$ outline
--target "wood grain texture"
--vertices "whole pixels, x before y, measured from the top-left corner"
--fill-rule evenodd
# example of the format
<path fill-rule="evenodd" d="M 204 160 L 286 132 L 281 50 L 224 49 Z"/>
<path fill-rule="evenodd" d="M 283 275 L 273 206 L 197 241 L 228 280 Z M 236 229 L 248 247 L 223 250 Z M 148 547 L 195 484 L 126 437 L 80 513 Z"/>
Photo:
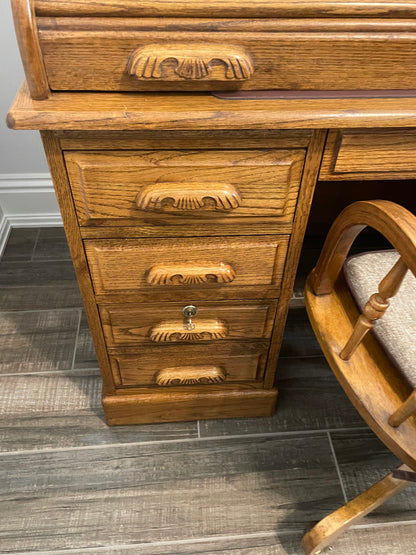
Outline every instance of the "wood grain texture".
<path fill-rule="evenodd" d="M 271 346 L 268 359 L 265 378 L 265 386 L 270 387 L 274 383 L 277 361 L 283 335 L 285 323 L 295 280 L 296 272 L 312 200 L 318 172 L 318 168 L 322 155 L 326 132 L 322 130 L 315 133 L 309 147 L 306 159 L 299 192 L 297 211 L 295 216 L 293 232 L 290 239 L 284 274 L 282 278 L 282 287 L 276 315 L 275 325 L 271 340 Z"/>
<path fill-rule="evenodd" d="M 398 409 L 391 415 L 388 421 L 390 425 L 396 427 L 401 424 L 411 416 L 416 413 L 416 390 L 414 390 Z"/>
<path fill-rule="evenodd" d="M 98 368 L 98 362 L 95 350 L 91 332 L 85 310 L 84 308 L 81 312 L 81 316 L 76 345 L 74 361 L 74 369 Z"/>
<path fill-rule="evenodd" d="M 390 201 L 381 200 L 355 202 L 342 212 L 335 221 L 326 240 L 320 257 L 315 268 L 310 275 L 310 284 L 315 294 L 320 295 L 326 295 L 330 293 L 336 280 L 340 274 L 343 264 L 356 237 L 367 226 L 379 232 L 401 255 L 404 262 L 413 274 L 416 274 L 416 261 L 415 257 L 416 247 L 416 219 L 414 215 L 403 207 Z"/>
<path fill-rule="evenodd" d="M 78 285 L 76 281 L 72 283 L 63 283 L 58 287 L 52 285 L 36 286 L 38 285 L 6 287 L 0 289 L 0 306 L 2 310 L 12 310 L 12 311 L 24 309 L 29 310 L 42 310 L 49 306 L 55 309 L 79 308 L 83 304 Z"/>
<path fill-rule="evenodd" d="M 81 308 L 83 305 L 72 261 L 68 260 L 63 261 L 38 259 L 33 261 L 16 260 L 15 256 L 13 261 L 3 260 L 0 265 L 0 309 L 5 311 L 63 309 L 70 308 Z"/>
<path fill-rule="evenodd" d="M 66 372 L 71 370 L 80 317 L 80 309 L 64 311 L 47 311 L 20 313 L 16 312 L 0 312 L 0 350 L 1 354 L 0 367 L 0 374 L 54 371 L 61 372 Z"/>
<path fill-rule="evenodd" d="M 366 428 L 366 424 L 357 413 L 330 370 L 323 356 L 280 358 L 276 381 L 279 393 L 276 412 L 271 418 L 219 419 L 211 421 L 207 420 L 200 423 L 201 437 L 222 437 L 238 435 L 263 434 L 274 434 L 301 431 L 306 432 L 344 428 Z"/>
<path fill-rule="evenodd" d="M 196 373 L 201 366 L 214 366 L 222 369 L 226 382 L 257 382 L 254 386 L 260 387 L 265 363 L 265 345 L 261 343 L 251 343 L 247 341 L 238 344 L 226 341 L 209 345 L 200 344 L 176 345 L 164 345 L 144 346 L 134 352 L 130 352 L 125 349 L 110 349 L 110 358 L 113 370 L 114 382 L 119 386 L 149 386 L 162 385 L 157 380 L 158 374 L 167 368 L 176 367 L 194 367 Z M 202 384 L 202 390 L 210 386 Z M 201 387 L 193 393 L 201 392 Z"/>
<path fill-rule="evenodd" d="M 219 384 L 224 382 L 226 378 L 224 367 L 214 366 L 212 365 L 208 366 L 199 365 L 201 366 L 178 366 L 164 368 L 157 373 L 155 380 L 157 385 L 162 386 L 173 386 L 171 387 L 186 385 L 200 385 Z"/>
<path fill-rule="evenodd" d="M 94 337 L 97 356 L 103 377 L 103 392 L 109 393 L 114 391 L 114 387 L 103 334 L 90 278 L 88 266 L 76 218 L 75 208 L 73 202 L 62 152 L 57 137 L 53 133 L 43 132 L 41 134 L 57 197 L 71 254 L 87 315 Z"/>
<path fill-rule="evenodd" d="M 330 454 L 319 431 L 332 425 L 338 427 L 355 426 L 358 417 L 348 400 L 342 401 L 342 391 L 322 360 L 319 368 L 317 356 L 298 360 L 292 350 L 289 367 L 281 368 L 279 384 L 284 406 L 294 414 L 278 412 L 279 418 L 228 420 L 229 424 L 242 423 L 233 433 L 250 433 L 249 426 L 258 423 L 250 432 L 257 435 L 244 440 L 250 448 L 224 455 L 227 461 L 234 459 L 236 464 L 249 457 L 253 466 L 247 473 L 248 487 L 252 487 L 267 457 L 274 474 L 258 482 L 262 492 L 269 492 L 259 505 L 259 522 L 270 501 L 275 512 L 263 531 L 247 530 L 247 522 L 252 526 L 253 516 L 238 510 L 239 505 L 227 506 L 232 515 L 219 534 L 209 535 L 212 528 L 205 529 L 206 519 L 187 521 L 187 526 L 178 525 L 179 518 L 172 522 L 172 488 L 177 491 L 179 480 L 165 484 L 160 495 L 154 489 L 166 467 L 146 451 L 151 441 L 157 449 L 163 441 L 165 451 L 161 458 L 175 466 L 171 458 L 171 446 L 192 442 L 197 459 L 188 450 L 184 456 L 187 467 L 193 469 L 195 489 L 201 492 L 200 502 L 211 515 L 223 502 L 212 488 L 212 483 L 229 484 L 226 494 L 239 495 L 224 476 L 222 458 L 205 465 L 208 439 L 197 440 L 195 422 L 112 427 L 106 427 L 100 407 L 101 380 L 98 371 L 76 372 L 70 376 L 33 374 L 1 378 L 1 405 L 0 433 L 5 475 L 2 484 L 3 499 L 1 518 L 6 514 L 6 531 L 2 531 L 2 548 L 12 517 L 8 512 L 11 501 L 15 517 L 12 535 L 6 540 L 13 545 L 16 538 L 26 544 L 22 551 L 45 552 L 45 546 L 54 542 L 53 555 L 73 549 L 68 514 L 87 529 L 80 551 L 114 554 L 130 553 L 157 554 L 230 553 L 234 555 L 283 555 L 288 552 L 299 555 L 302 531 L 308 521 L 333 509 L 343 501 L 339 495 L 333 502 L 323 501 L 328 470 L 321 458 L 323 452 Z M 363 551 L 372 555 L 400 555 L 413 552 L 415 526 L 413 516 L 414 499 L 413 488 L 409 488 L 363 522 L 362 527 L 349 532 L 334 545 L 333 553 L 361 555 Z M 142 498 L 134 492 L 137 504 L 131 508 L 143 516 L 144 508 L 151 508 L 153 519 L 146 522 L 151 528 L 149 542 L 130 540 L 129 532 L 134 526 L 124 514 L 117 521 L 108 503 L 116 493 L 109 478 L 109 490 L 101 494 L 101 479 L 87 485 L 74 465 L 84 450 L 103 452 L 112 449 L 111 472 L 118 478 L 128 460 L 132 463 L 132 472 L 141 473 L 143 463 L 153 473 Z M 353 496 L 397 464 L 395 459 L 373 436 L 353 433 L 331 434 L 349 496 Z M 270 439 L 298 439 L 297 457 L 289 451 L 282 481 L 294 479 L 297 486 L 287 485 L 293 497 L 283 499 L 280 487 L 280 457 L 286 457 L 287 443 L 281 443 L 267 455 L 259 456 L 256 445 L 264 446 L 264 434 L 287 430 L 309 433 Z M 23 471 L 26 480 L 32 475 L 36 488 L 28 484 L 22 497 L 16 477 L 20 457 L 32 459 L 38 449 L 37 464 L 28 464 Z M 58 502 L 62 519 L 48 527 L 50 501 L 60 495 Z M 58 453 L 61 462 L 54 487 L 49 477 L 50 456 Z M 80 499 L 73 488 L 82 482 L 94 504 L 94 511 Z M 139 463 L 119 448 L 132 442 L 131 452 L 141 457 Z M 89 454 L 78 463 L 84 467 L 90 465 L 91 475 L 96 472 Z M 176 530 L 177 535 L 173 541 L 165 541 L 166 530 Z M 304 325 L 297 341 L 293 340 L 293 345 L 306 342 Z M 321 490 L 315 499 L 313 485 L 317 476 Z M 32 501 L 36 512 L 24 518 Z M 272 428 L 269 421 L 293 427 Z M 103 524 L 108 521 L 111 531 L 105 537 Z M 182 497 L 188 502 L 193 495 L 186 489 Z M 128 524 L 128 536 L 123 535 L 122 524 Z M 225 437 L 219 450 L 227 447 L 229 440 Z M 253 501 L 245 498 L 246 507 L 253 508 Z M 310 434 L 309 424 L 316 427 L 317 434 Z M 296 465 L 296 475 L 291 473 L 289 464 Z M 288 513 L 294 532 L 288 531 Z M 74 517 L 73 506 L 82 512 Z M 67 472 L 74 472 L 71 485 Z M 10 462 L 10 451 L 18 451 Z M 209 478 L 204 477 L 205 466 L 210 474 Z M 309 352 L 313 354 L 313 346 L 308 342 Z M 122 493 L 116 498 L 123 504 Z M 297 325 L 293 324 L 292 332 L 296 333 Z M 19 337 L 17 333 L 14 337 L 19 346 Z"/>
<path fill-rule="evenodd" d="M 7 509 L 2 515 L 2 548 L 16 552 L 29 549 L 35 551 L 71 548 L 83 550 L 87 546 L 129 544 L 164 541 L 190 540 L 201 535 L 210 536 L 274 533 L 278 521 L 280 531 L 298 531 L 314 512 L 321 514 L 341 501 L 341 493 L 327 438 L 319 436 L 296 438 L 264 438 L 260 441 L 244 440 L 193 442 L 173 442 L 163 445 L 121 446 L 76 451 L 76 456 L 69 460 L 67 451 L 10 456 L 2 463 L 8 467 L 10 485 L 3 484 L 3 498 L 7 501 Z M 21 525 L 23 504 L 30 515 L 23 531 Z M 315 480 L 306 479 L 312 472 Z"/>
<path fill-rule="evenodd" d="M 404 98 L 351 99 L 347 98 L 327 99 L 276 100 L 258 101 L 221 100 L 207 94 L 190 94 L 185 96 L 137 93 L 132 94 L 110 93 L 54 93 L 47 100 L 37 101 L 31 99 L 26 85 L 23 85 L 8 114 L 7 123 L 12 129 L 85 130 L 123 130 L 152 129 L 157 130 L 224 129 L 304 129 L 382 127 L 413 127 L 416 115 L 416 98 Z"/>
<path fill-rule="evenodd" d="M 143 387 L 132 389 L 126 394 L 103 396 L 103 407 L 107 422 L 110 426 L 132 424 L 155 423 L 183 421 L 191 421 L 205 419 L 271 416 L 275 410 L 277 394 L 277 389 L 262 389 L 253 383 L 234 383 L 200 388 L 195 388 L 191 391 L 187 386 L 178 387 L 174 390 L 170 387 L 166 388 L 166 392 L 157 390 L 153 387 Z"/>
<path fill-rule="evenodd" d="M 221 145 L 221 150 L 270 149 L 296 149 L 308 147 L 313 131 L 305 129 L 264 129 L 260 130 L 252 129 L 243 129 L 225 130 L 221 129 L 211 130 L 209 134 L 198 129 L 177 131 L 163 130 L 163 131 L 139 129 L 121 132 L 108 130 L 104 131 L 57 131 L 62 150 L 100 151 L 143 150 L 187 150 L 194 151 L 197 143 L 199 149 L 218 151 L 218 145 Z"/>
<path fill-rule="evenodd" d="M 148 225 L 122 226 L 84 226 L 80 227 L 80 233 L 84 239 L 100 239 L 110 237 L 114 239 L 151 238 L 174 238 L 179 236 L 184 237 L 214 237 L 218 236 L 218 227 L 213 224 L 214 220 L 198 218 L 194 218 L 191 225 L 175 218 L 169 218 L 169 227 L 159 220 L 159 224 Z M 289 235 L 292 231 L 292 223 L 280 223 L 278 219 L 270 218 L 268 219 L 264 218 L 261 223 L 255 223 L 249 218 L 250 225 L 244 226 L 244 236 L 250 236 L 269 235 L 273 233 L 280 235 Z M 228 237 L 241 235 L 242 224 L 245 224 L 244 220 L 240 221 L 236 217 L 229 220 L 225 220 L 225 223 L 221 223 L 221 232 Z"/>
<path fill-rule="evenodd" d="M 12 0 L 11 4 L 16 34 L 20 52 L 30 92 L 32 97 L 39 100 L 46 99 L 49 95 L 50 91 L 42 54 L 40 49 L 37 25 L 35 14 L 35 9 L 34 0 Z"/>
<path fill-rule="evenodd" d="M 98 294 L 96 297 L 98 305 L 109 304 L 138 303 L 161 302 L 177 302 L 179 291 L 185 292 L 185 287 L 180 289 L 172 286 L 164 289 L 160 288 L 152 289 L 139 289 L 134 292 L 120 293 L 112 293 Z M 221 287 L 221 300 L 225 300 L 233 302 L 236 299 L 247 302 L 260 299 L 268 302 L 276 299 L 279 294 L 279 289 L 274 286 L 270 286 L 259 285 L 259 286 Z M 219 298 L 219 288 L 215 287 L 196 287 L 186 288 L 186 293 L 192 294 L 192 302 L 216 302 Z"/>
<path fill-rule="evenodd" d="M 305 291 L 305 300 L 312 325 L 330 366 L 354 405 L 369 425 L 391 451 L 404 462 L 400 470 L 413 472 L 416 467 L 415 419 L 409 414 L 407 419 L 401 424 L 400 433 L 390 425 L 391 415 L 401 411 L 404 399 L 409 395 L 409 386 L 404 376 L 400 376 L 400 371 L 392 366 L 388 358 L 371 335 L 365 335 L 372 326 L 372 322 L 382 316 L 389 305 L 388 299 L 396 293 L 405 274 L 415 260 L 416 220 L 414 216 L 398 205 L 384 201 L 354 203 L 342 212 L 332 226 L 315 269 L 310 273 Z M 357 311 L 342 275 L 341 269 L 354 238 L 367 225 L 372 226 L 388 238 L 399 252 L 400 258 L 380 284 L 378 293 L 372 295 L 358 319 L 352 314 Z M 351 525 L 381 505 L 391 497 L 409 486 L 409 482 L 395 478 L 390 472 L 380 481 L 322 520 L 304 535 L 302 545 L 307 555 L 318 552 L 326 547 Z"/>
<path fill-rule="evenodd" d="M 182 320 L 171 320 L 158 323 L 151 327 L 149 333 L 149 337 L 151 341 L 160 343 L 180 341 L 198 341 L 221 340 L 227 338 L 228 334 L 228 327 L 226 321 L 215 319 L 201 319 L 194 323 L 186 323 Z"/>
<path fill-rule="evenodd" d="M 146 281 L 149 285 L 156 286 L 187 285 L 191 286 L 196 285 L 204 285 L 212 283 L 221 284 L 225 284 L 233 282 L 236 277 L 236 272 L 232 264 L 221 262 L 203 262 L 199 263 L 191 262 L 183 262 L 164 262 L 156 264 L 150 267 L 146 274 Z"/>
<path fill-rule="evenodd" d="M 412 130 L 364 130 L 339 130 L 329 132 L 320 174 L 320 178 L 330 180 L 377 179 L 414 178 L 416 174 L 416 132 Z"/>
<path fill-rule="evenodd" d="M 64 228 L 61 226 L 58 227 L 40 228 L 39 235 L 33 255 L 33 261 L 54 260 L 70 260 L 71 257 L 66 237 Z"/>
<path fill-rule="evenodd" d="M 63 375 L 49 375 L 35 374 L 29 375 L 2 377 L 0 381 L 2 390 L 0 405 L 0 450 L 4 452 L 71 448 L 114 444 L 137 443 L 143 441 L 165 441 L 181 439 L 197 439 L 197 422 L 181 423 L 168 423 L 162 426 L 158 425 L 128 426 L 109 428 L 105 422 L 101 404 L 101 395 L 102 383 L 99 369 Z"/>
<path fill-rule="evenodd" d="M 241 195 L 236 187 L 227 183 L 220 183 L 216 182 L 203 184 L 198 183 L 192 184 L 185 184 L 174 182 L 169 182 L 165 184 L 151 184 L 145 187 L 142 192 L 136 196 L 136 204 L 138 208 L 149 212 L 160 209 L 168 202 L 175 209 L 186 212 L 206 207 L 210 210 L 230 210 L 238 208 L 241 203 Z"/>
<path fill-rule="evenodd" d="M 2 262 L 11 261 L 11 262 L 22 261 L 31 261 L 35 247 L 37 243 L 39 234 L 39 230 L 30 228 L 16 228 L 11 230 L 5 247 L 2 254 L 1 259 Z"/>
<path fill-rule="evenodd" d="M 400 461 L 370 430 L 340 431 L 331 432 L 331 437 L 347 499 L 352 499 L 357 495 L 385 476 L 389 472 L 400 465 Z M 415 485 L 411 484 L 410 488 L 392 498 L 362 520 L 362 525 L 387 523 L 414 522 L 416 510 Z"/>
<path fill-rule="evenodd" d="M 165 325 L 165 333 L 169 333 L 167 326 L 171 326 L 172 334 L 185 333 L 182 309 L 187 303 L 185 296 L 183 302 L 169 303 L 136 304 L 132 302 L 128 305 L 104 305 L 100 307 L 100 313 L 108 346 L 140 344 L 144 342 L 150 343 L 156 340 L 152 336 L 160 329 L 161 334 Z M 273 324 L 276 302 L 214 302 L 208 303 L 203 301 L 197 305 L 198 314 L 193 320 L 196 329 L 192 330 L 196 336 L 206 333 L 206 337 L 191 337 L 187 339 L 176 337 L 168 337 L 164 341 L 205 341 L 216 340 L 210 333 L 210 327 L 206 328 L 205 322 L 218 322 L 219 330 L 224 326 L 224 335 L 220 339 L 235 340 L 269 338 Z"/>
<path fill-rule="evenodd" d="M 270 222 L 271 218 L 280 223 L 291 223 L 296 205 L 298 188 L 305 154 L 304 150 L 193 150 L 157 151 L 67 152 L 65 156 L 80 225 L 111 225 L 115 226 L 142 225 L 160 225 L 161 218 L 175 226 L 192 227 L 194 222 L 200 225 L 204 223 L 219 226 L 223 224 L 242 223 L 248 217 L 253 224 L 259 221 Z"/>
<path fill-rule="evenodd" d="M 188 285 L 179 276 L 176 280 L 173 276 L 187 275 L 181 265 L 188 265 L 202 276 L 209 276 L 195 287 L 207 289 L 216 288 L 220 296 L 222 288 L 254 285 L 275 286 L 278 291 L 285 261 L 288 236 L 262 236 L 255 238 L 225 238 L 221 237 L 211 238 L 207 241 L 202 238 L 177 238 L 173 244 L 168 240 L 149 239 L 135 240 L 113 240 L 109 239 L 95 240 L 88 240 L 84 242 L 96 294 L 123 293 L 134 293 L 144 289 L 162 296 L 165 289 L 174 288 L 190 294 L 193 285 Z M 211 269 L 204 273 L 204 268 L 221 267 L 221 263 L 231 268 L 236 277 L 225 284 Z M 166 275 L 173 277 L 166 284 L 157 280 L 149 284 L 148 280 L 149 272 L 158 265 L 161 269 L 166 268 Z M 257 263 L 261 257 L 261 265 Z"/>
<path fill-rule="evenodd" d="M 127 62 L 127 70 L 130 76 L 136 77 L 139 81 L 143 80 L 176 81 L 183 80 L 199 82 L 203 80 L 216 81 L 237 81 L 250 79 L 254 70 L 250 55 L 242 48 L 227 44 L 217 44 L 211 45 L 205 42 L 194 44 L 187 42 L 160 44 L 155 43 L 140 47 L 131 52 Z M 171 61 L 174 65 L 174 70 L 172 71 Z"/>
<path fill-rule="evenodd" d="M 20 376 L 1 376 L 1 382 L 4 394 L 1 399 L 1 412 L 2 418 L 16 418 L 45 413 L 61 414 L 93 408 L 98 408 L 101 394 L 97 372 L 90 371 L 80 375 L 68 374 L 64 376 L 55 373 L 46 375 L 36 374 Z"/>
<path fill-rule="evenodd" d="M 354 330 L 340 354 L 340 357 L 344 360 L 349 360 L 358 346 L 365 334 L 369 332 L 373 327 L 375 322 L 383 316 L 390 305 L 390 300 L 398 291 L 408 270 L 407 266 L 400 257 L 396 263 L 378 285 L 378 292 L 371 295 L 357 321 L 355 325 Z"/>
<path fill-rule="evenodd" d="M 59 18 L 59 28 L 79 31 L 88 29 L 92 31 L 108 31 L 117 27 L 121 27 L 126 31 L 146 31 L 150 29 L 161 31 L 199 31 L 210 32 L 214 31 L 273 32 L 346 32 L 359 32 L 414 31 L 416 27 L 416 20 L 409 18 L 403 19 L 395 17 L 391 18 L 372 17 L 368 18 L 340 17 L 311 18 L 307 17 L 295 18 L 246 18 L 242 17 L 234 18 L 222 18 L 218 15 L 211 17 L 171 17 L 167 16 L 159 17 L 103 17 L 67 16 Z M 37 21 L 39 32 L 56 29 L 57 17 L 38 17 Z"/>
<path fill-rule="evenodd" d="M 366 225 L 373 227 L 385 236 L 402 256 L 405 264 L 415 273 L 416 231 L 416 217 L 397 204 L 382 200 L 355 203 L 343 211 L 334 223 L 328 236 L 321 255 L 315 268 L 308 278 L 305 294 L 305 301 L 312 325 L 329 364 L 354 405 L 373 430 L 401 461 L 412 468 L 416 468 L 416 452 L 415 448 L 416 420 L 414 416 L 409 418 L 398 428 L 391 427 L 388 423 L 388 419 L 402 404 L 408 397 L 412 390 L 404 376 L 394 366 L 373 337 L 368 334 L 347 363 L 340 358 L 340 353 L 345 343 L 345 339 L 351 336 L 353 327 L 358 317 L 357 309 L 341 273 L 342 266 L 353 240 Z M 369 394 L 369 383 L 373 386 Z"/>
<path fill-rule="evenodd" d="M 46 261 L 39 261 L 27 262 L 17 261 L 11 262 L 3 261 L 0 266 L 0 291 L 4 292 L 8 290 L 12 290 L 20 288 L 26 288 L 29 290 L 31 286 L 38 288 L 50 288 L 55 287 L 61 290 L 61 295 L 66 288 L 77 286 L 76 277 L 73 264 L 71 260 L 59 261 L 50 260 Z M 22 304 L 21 309 L 31 309 Z M 81 306 L 78 295 L 78 302 L 77 307 Z M 51 305 L 46 308 L 56 308 Z"/>
<path fill-rule="evenodd" d="M 53 28 L 40 31 L 39 39 L 50 86 L 53 91 L 188 91 L 236 89 L 259 90 L 272 89 L 293 90 L 339 90 L 414 89 L 416 85 L 416 64 L 412 52 L 416 43 L 416 34 L 408 31 L 363 33 L 345 32 L 280 32 L 276 33 L 219 31 L 205 32 L 198 29 L 183 31 L 153 29 L 136 31 L 114 22 L 108 29 L 91 32 L 67 28 L 65 17 L 62 29 L 57 18 Z M 195 53 L 202 49 L 216 54 L 209 78 L 179 78 L 177 72 L 182 72 L 182 54 L 162 54 L 167 50 L 181 53 L 184 42 Z M 145 52 L 149 50 L 155 52 L 148 63 L 149 75 L 138 79 L 130 63 L 135 52 Z M 241 53 L 238 57 L 245 60 L 244 69 L 238 64 L 239 74 L 247 76 L 246 80 L 226 78 L 234 64 L 220 52 L 226 49 Z M 162 63 L 157 54 L 158 48 L 166 62 Z M 199 73 L 206 64 L 198 65 Z M 204 60 L 213 58 L 209 54 Z"/>
<path fill-rule="evenodd" d="M 43 16 L 97 16 L 146 17 L 173 16 L 210 17 L 214 16 L 231 17 L 259 17 L 300 17 L 355 16 L 414 17 L 416 6 L 415 0 L 404 0 L 399 3 L 394 0 L 370 0 L 352 3 L 344 0 L 280 0 L 278 4 L 273 0 L 248 0 L 238 1 L 208 0 L 202 4 L 196 0 L 191 2 L 186 0 L 142 0 L 139 8 L 134 0 L 91 0 L 86 4 L 80 4 L 75 0 L 35 0 L 36 14 Z"/>
<path fill-rule="evenodd" d="M 356 497 L 320 521 L 309 531 L 305 535 L 302 540 L 302 545 L 306 555 L 311 555 L 321 551 L 331 544 L 348 528 L 367 514 L 371 512 L 396 494 L 410 486 L 408 482 L 394 478 L 391 472 L 384 478 Z M 410 468 L 405 465 L 400 465 L 399 470 L 406 471 Z"/>
<path fill-rule="evenodd" d="M 336 366 L 324 343 L 320 340 L 321 346 L 328 361 L 351 401 L 359 412 L 377 434 L 400 459 L 411 466 L 415 466 L 416 451 L 413 439 L 415 432 L 415 418 L 408 419 L 402 426 L 399 433 L 387 424 L 387 419 L 401 404 L 408 396 L 411 391 L 403 381 L 395 368 L 385 359 L 382 363 L 382 371 L 376 361 L 380 360 L 372 355 L 380 350 L 372 336 L 368 334 L 349 362 L 344 362 L 337 356 L 337 361 L 343 369 L 339 372 L 335 371 Z M 336 321 L 339 332 L 335 336 L 333 345 L 343 346 L 343 336 L 348 336 L 352 331 L 352 323 L 359 316 L 351 299 L 348 308 L 349 318 L 342 307 L 348 303 L 348 295 L 342 294 L 333 302 L 329 302 L 329 296 L 321 297 L 324 301 L 326 314 L 330 314 Z M 309 315 L 313 313 L 314 309 L 309 288 L 307 288 L 305 299 Z M 319 341 L 323 334 L 316 326 L 314 317 L 310 316 Z M 379 384 L 374 388 L 370 394 L 368 383 Z M 343 375 L 347 371 L 348 381 Z"/>
<path fill-rule="evenodd" d="M 216 555 L 220 553 L 226 555 L 286 555 L 290 553 L 294 555 L 300 555 L 304 553 L 299 546 L 302 534 L 298 532 L 277 532 L 277 534 L 258 534 L 227 537 L 219 537 L 208 539 L 197 538 L 193 541 L 182 541 L 158 544 L 150 543 L 112 546 L 105 548 L 89 548 L 88 553 L 94 555 L 102 553 L 114 555 L 120 555 L 131 554 L 140 549 L 141 555 L 189 555 L 201 554 L 206 555 Z M 359 528 L 348 531 L 337 542 L 336 546 L 332 546 L 331 552 L 335 555 L 361 555 L 364 545 L 369 555 L 395 555 L 412 554 L 416 525 L 410 524 L 397 524 L 393 527 L 388 525 L 374 528 Z M 60 555 L 60 551 L 53 551 L 50 555 Z"/>

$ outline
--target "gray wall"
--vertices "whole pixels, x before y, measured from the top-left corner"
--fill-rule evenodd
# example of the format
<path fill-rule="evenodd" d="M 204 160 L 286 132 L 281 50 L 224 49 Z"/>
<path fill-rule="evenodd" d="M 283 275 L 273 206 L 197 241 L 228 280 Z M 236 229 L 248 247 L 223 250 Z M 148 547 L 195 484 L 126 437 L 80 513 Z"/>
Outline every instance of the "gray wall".
<path fill-rule="evenodd" d="M 0 132 L 0 174 L 20 174 L 47 173 L 48 169 L 40 138 L 37 131 L 17 131 L 9 130 L 5 123 L 6 114 L 20 85 L 24 78 L 24 74 L 15 36 L 10 4 L 8 0 L 0 0 Z"/>

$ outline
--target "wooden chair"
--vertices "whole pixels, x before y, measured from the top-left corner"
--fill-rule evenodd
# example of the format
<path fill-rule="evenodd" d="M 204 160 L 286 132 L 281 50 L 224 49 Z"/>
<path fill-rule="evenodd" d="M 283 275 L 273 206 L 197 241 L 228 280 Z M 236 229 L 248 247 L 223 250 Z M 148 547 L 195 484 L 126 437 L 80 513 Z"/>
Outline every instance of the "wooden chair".
<path fill-rule="evenodd" d="M 305 302 L 311 323 L 328 363 L 353 404 L 370 427 L 391 451 L 402 461 L 402 465 L 366 491 L 316 524 L 303 538 L 302 545 L 306 554 L 317 553 L 328 545 L 347 528 L 415 480 L 416 472 L 416 278 L 416 217 L 399 205 L 388 201 L 377 200 L 353 203 L 342 212 L 332 226 L 315 269 L 308 276 L 305 293 Z M 354 239 L 368 225 L 385 236 L 397 252 L 370 253 L 346 259 Z M 353 297 L 351 287 L 360 298 L 369 285 L 359 286 L 360 278 L 369 274 L 368 264 L 376 260 L 375 271 L 383 276 L 384 261 L 393 257 L 397 259 L 381 281 L 366 298 L 367 302 Z M 408 338 L 409 346 L 398 345 L 406 338 L 405 315 L 410 310 L 408 321 L 413 329 Z M 396 353 L 389 352 L 385 338 L 393 342 Z M 404 366 L 398 359 L 405 354 Z M 394 296 L 389 310 L 389 299 Z"/>

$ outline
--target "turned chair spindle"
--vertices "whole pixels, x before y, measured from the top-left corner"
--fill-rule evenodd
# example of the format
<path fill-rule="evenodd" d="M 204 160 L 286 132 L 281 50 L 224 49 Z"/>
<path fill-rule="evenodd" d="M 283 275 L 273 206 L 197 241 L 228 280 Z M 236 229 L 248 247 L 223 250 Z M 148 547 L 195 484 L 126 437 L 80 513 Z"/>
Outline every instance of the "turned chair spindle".
<path fill-rule="evenodd" d="M 400 206 L 391 202 L 378 200 L 354 203 L 343 211 L 332 226 L 316 266 L 308 277 L 305 292 L 305 303 L 311 323 L 328 363 L 353 404 L 370 427 L 403 464 L 367 490 L 323 519 L 304 535 L 302 545 L 307 555 L 315 554 L 330 544 L 354 523 L 416 480 L 416 366 L 414 302 L 416 298 L 416 217 Z M 354 239 L 367 226 L 374 228 L 387 238 L 395 250 L 361 254 L 346 260 Z M 379 283 L 377 292 L 372 294 L 374 280 Z M 394 307 L 389 302 L 394 297 Z"/>

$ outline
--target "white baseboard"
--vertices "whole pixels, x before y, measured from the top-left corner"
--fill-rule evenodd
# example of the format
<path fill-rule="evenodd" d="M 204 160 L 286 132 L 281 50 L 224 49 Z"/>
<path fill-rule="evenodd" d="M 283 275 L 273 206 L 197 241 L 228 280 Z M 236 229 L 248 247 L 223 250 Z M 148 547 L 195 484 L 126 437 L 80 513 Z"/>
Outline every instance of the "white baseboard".
<path fill-rule="evenodd" d="M 0 205 L 0 257 L 1 257 L 8 239 L 10 231 L 10 225 L 7 219 L 4 215 L 2 211 Z"/>
<path fill-rule="evenodd" d="M 0 257 L 3 251 L 12 228 L 17 227 L 35 227 L 58 226 L 63 225 L 50 174 L 0 174 Z"/>

